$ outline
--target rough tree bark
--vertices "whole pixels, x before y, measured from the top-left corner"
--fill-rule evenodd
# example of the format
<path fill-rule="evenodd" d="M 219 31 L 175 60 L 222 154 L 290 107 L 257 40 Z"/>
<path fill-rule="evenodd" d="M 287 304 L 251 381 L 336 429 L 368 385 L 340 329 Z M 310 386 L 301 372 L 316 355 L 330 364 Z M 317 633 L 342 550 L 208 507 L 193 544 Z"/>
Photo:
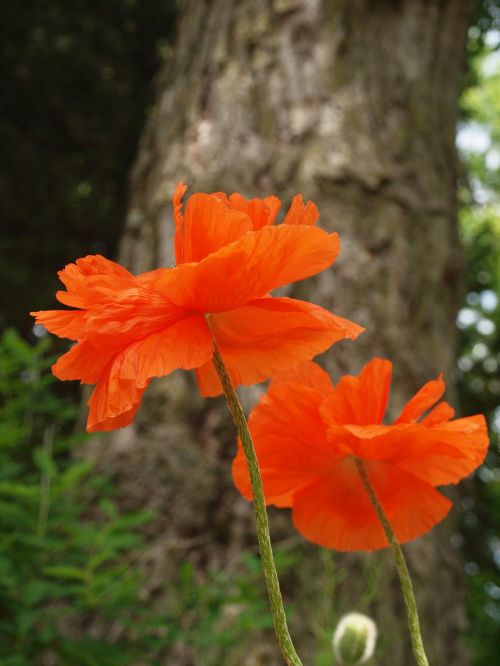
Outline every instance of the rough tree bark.
<path fill-rule="evenodd" d="M 293 287 L 293 295 L 313 300 L 367 327 L 367 332 L 355 343 L 339 343 L 320 360 L 335 374 L 355 370 L 375 354 L 391 358 L 395 364 L 394 412 L 417 386 L 443 369 L 449 379 L 454 359 L 454 319 L 460 289 L 461 259 L 456 223 L 456 161 L 454 137 L 466 35 L 474 4 L 469 0 L 189 0 L 181 4 L 178 40 L 172 60 L 160 75 L 156 108 L 145 130 L 133 174 L 131 200 L 120 258 L 134 272 L 172 264 L 172 216 L 170 198 L 176 183 L 183 177 L 192 191 L 237 190 L 249 196 L 279 195 L 286 205 L 298 190 L 319 205 L 322 225 L 342 234 L 341 260 L 318 278 Z M 256 545 L 251 507 L 236 494 L 230 479 L 230 462 L 234 452 L 234 433 L 222 400 L 200 400 L 192 376 L 177 373 L 152 384 L 135 425 L 110 437 L 94 449 L 103 465 L 116 471 L 122 499 L 129 506 L 153 506 L 159 512 L 143 562 L 149 581 L 144 596 L 154 599 L 176 578 L 179 562 L 189 559 L 202 577 L 207 569 L 225 566 L 241 549 Z M 313 664 L 338 612 L 362 606 L 368 562 L 378 561 L 383 569 L 376 597 L 369 604 L 382 633 L 381 660 L 399 666 L 412 663 L 400 593 L 386 555 L 344 557 L 323 551 L 296 539 L 302 564 L 284 578 L 285 593 L 296 605 L 291 629 L 306 664 Z M 459 556 L 450 546 L 451 521 L 406 548 L 416 584 L 431 665 L 469 663 L 461 639 L 464 627 L 462 571 Z M 269 632 L 250 637 L 241 650 L 224 653 L 217 664 L 280 664 Z M 177 646 L 162 663 L 180 666 L 199 663 L 188 646 Z M 275 542 L 293 535 L 288 514 L 271 512 Z M 332 566 L 344 581 L 332 583 Z M 256 390 L 244 393 L 248 403 Z"/>

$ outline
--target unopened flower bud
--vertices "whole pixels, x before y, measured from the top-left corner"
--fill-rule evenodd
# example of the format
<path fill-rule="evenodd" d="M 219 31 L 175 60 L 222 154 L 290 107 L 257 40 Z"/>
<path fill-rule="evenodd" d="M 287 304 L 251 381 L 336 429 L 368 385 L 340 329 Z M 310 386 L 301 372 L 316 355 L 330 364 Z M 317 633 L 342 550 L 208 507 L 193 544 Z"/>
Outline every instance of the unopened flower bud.
<path fill-rule="evenodd" d="M 341 618 L 338 624 L 333 637 L 333 647 L 336 659 L 340 664 L 355 665 L 364 663 L 370 659 L 374 652 L 377 635 L 377 630 L 375 622 L 369 617 L 360 613 L 353 612 L 345 615 Z"/>

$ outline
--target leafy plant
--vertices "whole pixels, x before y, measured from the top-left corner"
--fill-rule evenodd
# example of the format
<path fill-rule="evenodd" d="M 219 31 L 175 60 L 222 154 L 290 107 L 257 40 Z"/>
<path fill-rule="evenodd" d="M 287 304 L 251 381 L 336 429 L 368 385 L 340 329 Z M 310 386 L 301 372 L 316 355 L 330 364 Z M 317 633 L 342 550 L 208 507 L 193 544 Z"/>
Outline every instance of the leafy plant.
<path fill-rule="evenodd" d="M 459 131 L 458 142 L 466 162 L 469 186 L 462 194 L 460 224 L 467 262 L 467 295 L 458 317 L 460 332 L 460 354 L 457 372 L 462 409 L 466 413 L 486 413 L 491 429 L 491 447 L 486 462 L 469 485 L 469 495 L 463 498 L 462 534 L 469 588 L 468 611 L 470 626 L 468 639 L 473 651 L 475 666 L 485 666 L 495 661 L 497 650 L 495 638 L 500 630 L 500 543 L 497 535 L 498 515 L 500 511 L 500 410 L 499 406 L 500 386 L 498 375 L 500 364 L 500 183 L 498 166 L 500 162 L 500 70 L 498 30 L 485 30 L 483 44 L 471 60 L 472 84 L 464 91 L 462 107 L 466 121 Z"/>
<path fill-rule="evenodd" d="M 78 407 L 58 396 L 47 368 L 51 360 L 47 354 L 49 343 L 45 338 L 32 347 L 11 330 L 7 330 L 0 340 L 0 527 L 3 536 L 0 542 L 0 658 L 3 666 L 20 666 L 42 662 L 50 656 L 62 664 L 129 664 L 132 651 L 127 643 L 112 645 L 108 640 L 82 635 L 82 628 L 92 620 L 93 626 L 110 617 L 125 627 L 129 626 L 138 606 L 139 576 L 131 566 L 132 554 L 141 548 L 142 540 L 136 529 L 152 517 L 146 512 L 120 514 L 111 498 L 112 489 L 108 480 L 92 472 L 92 464 L 86 460 L 78 460 L 71 454 L 84 437 L 73 430 Z M 95 511 L 96 497 L 103 498 Z"/>

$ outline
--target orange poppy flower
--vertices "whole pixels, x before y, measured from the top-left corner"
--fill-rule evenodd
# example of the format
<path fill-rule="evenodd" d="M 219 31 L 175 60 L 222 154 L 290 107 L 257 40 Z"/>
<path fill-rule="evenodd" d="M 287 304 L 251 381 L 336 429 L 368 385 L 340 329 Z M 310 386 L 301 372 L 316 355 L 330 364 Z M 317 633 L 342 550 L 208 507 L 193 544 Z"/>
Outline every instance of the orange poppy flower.
<path fill-rule="evenodd" d="M 448 513 L 452 502 L 436 490 L 436 486 L 456 483 L 474 470 L 484 459 L 489 444 L 484 416 L 480 415 L 453 420 L 453 409 L 444 401 L 432 407 L 443 395 L 445 385 L 441 377 L 426 384 L 407 404 L 392 425 L 382 424 L 388 398 L 392 369 L 391 362 L 376 358 L 367 364 L 358 376 L 344 376 L 334 388 L 326 372 L 313 362 L 303 363 L 273 379 L 269 389 L 250 416 L 249 423 L 259 462 L 267 504 L 291 508 L 295 527 L 310 541 L 331 548 L 344 551 L 373 550 L 388 546 L 388 542 L 364 487 L 355 462 L 356 458 L 363 460 L 370 481 L 399 541 L 405 543 L 427 532 Z M 252 496 L 246 464 L 240 444 L 233 466 L 233 476 L 238 490 L 249 500 Z"/>
<path fill-rule="evenodd" d="M 178 368 L 196 370 L 202 396 L 215 396 L 223 390 L 211 364 L 214 335 L 235 385 L 260 382 L 285 367 L 314 356 L 342 338 L 355 338 L 364 329 L 315 305 L 288 298 L 271 297 L 269 292 L 285 284 L 311 276 L 330 266 L 339 252 L 339 237 L 314 227 L 319 215 L 316 206 L 310 202 L 304 206 L 301 195 L 296 195 L 282 225 L 273 225 L 281 202 L 275 197 L 247 200 L 238 194 L 195 194 L 189 200 L 183 217 L 181 200 L 186 188 L 180 183 L 174 193 L 175 247 L 177 265 L 134 276 L 123 267 L 98 255 L 85 257 L 66 267 L 58 274 L 67 290 L 57 292 L 58 301 L 75 309 L 34 312 L 37 321 L 53 333 L 78 342 L 52 368 L 57 378 L 97 385 L 89 401 L 90 411 L 87 427 L 88 431 L 116 429 L 131 423 L 144 391 L 152 377 L 165 375 Z"/>

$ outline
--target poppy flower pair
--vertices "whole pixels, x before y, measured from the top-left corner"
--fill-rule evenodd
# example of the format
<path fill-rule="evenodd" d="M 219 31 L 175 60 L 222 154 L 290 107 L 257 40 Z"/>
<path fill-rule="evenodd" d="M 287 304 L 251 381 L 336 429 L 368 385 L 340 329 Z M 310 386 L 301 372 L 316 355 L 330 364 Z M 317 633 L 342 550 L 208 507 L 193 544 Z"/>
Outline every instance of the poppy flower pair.
<path fill-rule="evenodd" d="M 315 305 L 294 299 L 270 296 L 270 292 L 279 287 L 318 273 L 332 264 L 339 252 L 339 237 L 314 226 L 320 214 L 312 201 L 304 205 L 301 195 L 296 196 L 282 224 L 273 224 L 281 202 L 275 197 L 248 200 L 237 194 L 196 194 L 190 197 L 183 216 L 181 199 L 187 187 L 179 183 L 174 195 L 175 249 L 177 265 L 134 276 L 123 267 L 98 255 L 85 257 L 66 267 L 58 274 L 67 290 L 57 292 L 58 301 L 74 309 L 33 312 L 37 322 L 57 335 L 77 342 L 52 368 L 58 379 L 97 384 L 88 402 L 90 409 L 87 426 L 88 431 L 117 429 L 131 423 L 151 378 L 166 375 L 176 369 L 195 369 L 202 396 L 215 396 L 223 391 L 212 364 L 213 338 L 216 340 L 234 385 L 257 383 L 296 363 L 314 357 L 342 338 L 357 338 L 362 328 Z"/>
<path fill-rule="evenodd" d="M 319 216 L 316 206 L 296 195 L 281 225 L 274 222 L 281 202 L 275 197 L 248 200 L 237 194 L 194 194 L 182 215 L 182 198 L 186 186 L 179 184 L 173 197 L 176 267 L 163 268 L 135 276 L 121 266 L 98 255 L 81 258 L 58 273 L 67 290 L 57 292 L 58 301 L 74 309 L 31 313 L 52 333 L 77 342 L 52 368 L 57 378 L 96 385 L 89 401 L 88 431 L 111 430 L 131 424 L 150 379 L 179 369 L 195 369 L 202 396 L 214 396 L 223 392 L 212 362 L 215 338 L 233 384 L 253 384 L 274 376 L 270 389 L 250 416 L 249 425 L 255 442 L 267 503 L 291 508 L 296 528 L 309 540 L 337 550 L 373 550 L 388 544 L 357 470 L 356 459 L 364 461 L 367 475 L 401 543 L 426 532 L 447 514 L 451 503 L 434 488 L 461 480 L 483 461 L 488 443 L 485 421 L 481 415 L 452 421 L 453 411 L 445 401 L 430 409 L 444 393 L 442 377 L 425 385 L 407 405 L 392 426 L 382 424 L 387 402 L 392 364 L 376 358 L 356 377 L 346 376 L 334 388 L 328 376 L 310 360 L 342 338 L 355 339 L 364 329 L 313 304 L 294 299 L 270 296 L 273 289 L 316 274 L 330 266 L 339 253 L 339 237 L 315 227 Z M 244 496 L 251 500 L 250 483 L 241 445 L 233 466 L 234 482 Z"/>

